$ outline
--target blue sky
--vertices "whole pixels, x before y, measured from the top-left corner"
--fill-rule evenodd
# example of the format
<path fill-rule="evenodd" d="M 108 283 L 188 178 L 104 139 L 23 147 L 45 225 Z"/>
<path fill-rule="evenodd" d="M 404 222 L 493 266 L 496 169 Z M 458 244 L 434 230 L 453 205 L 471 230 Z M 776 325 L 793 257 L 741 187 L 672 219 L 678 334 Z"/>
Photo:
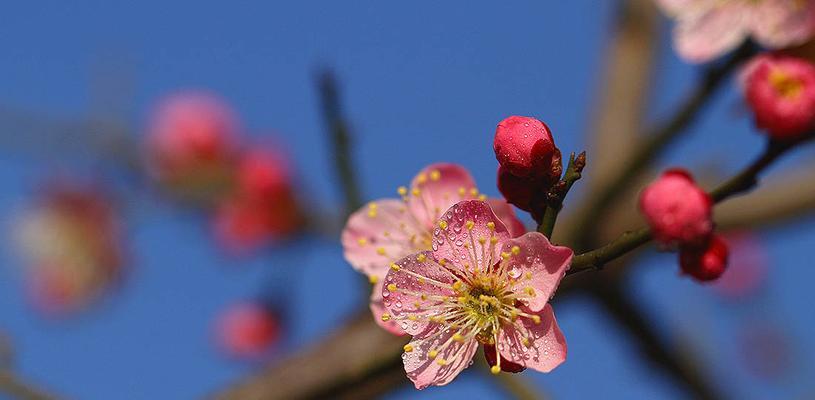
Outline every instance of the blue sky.
<path fill-rule="evenodd" d="M 0 18 L 0 106 L 59 119 L 79 120 L 102 108 L 120 109 L 131 126 L 141 127 L 153 100 L 179 88 L 207 88 L 220 94 L 238 110 L 249 133 L 258 136 L 276 134 L 293 154 L 301 187 L 323 208 L 335 207 L 341 197 L 332 176 L 313 79 L 319 67 L 333 67 L 341 80 L 347 112 L 354 129 L 358 172 L 367 199 L 391 196 L 423 166 L 436 161 L 453 161 L 469 167 L 485 193 L 496 194 L 491 139 L 497 122 L 511 114 L 535 116 L 547 122 L 563 152 L 582 149 L 615 1 L 521 1 L 508 5 L 488 1 L 340 2 L 149 2 L 78 1 L 6 4 Z M 75 399 L 191 399 L 200 397 L 250 372 L 255 366 L 223 360 L 211 346 L 211 318 L 226 305 L 255 295 L 271 282 L 277 296 L 292 306 L 287 351 L 316 339 L 342 321 L 363 299 L 356 274 L 345 264 L 337 241 L 312 239 L 250 259 L 231 260 L 214 247 L 201 216 L 127 192 L 132 264 L 125 285 L 105 303 L 71 321 L 47 321 L 32 313 L 22 299 L 16 260 L 4 245 L 0 260 L 0 327 L 11 335 L 18 352 L 17 368 L 22 375 Z M 804 257 L 815 241 L 812 218 L 791 227 L 762 233 L 772 260 L 769 287 L 755 306 L 735 305 L 720 301 L 709 289 L 677 276 L 673 255 L 647 256 L 629 286 L 661 331 L 678 342 L 689 341 L 726 391 L 740 398 L 792 397 L 810 393 L 815 323 L 805 298 L 815 274 Z M 557 314 L 571 351 L 567 363 L 549 375 L 525 374 L 556 398 L 610 397 L 632 399 L 687 397 L 640 360 L 628 339 L 592 302 L 576 299 L 559 303 Z M 715 155 L 726 170 L 736 169 L 760 150 L 761 141 L 747 119 L 735 112 L 739 98 L 731 84 L 713 103 L 686 139 L 666 156 L 664 163 L 688 166 Z M 779 381 L 755 380 L 739 366 L 732 338 L 746 318 L 764 319 L 788 332 L 797 354 L 795 372 Z M 0 158 L 0 218 L 6 228 L 38 182 L 59 168 L 93 169 L 71 152 L 49 157 L 5 145 Z M 658 62 L 650 117 L 663 116 L 690 86 L 698 70 L 681 63 L 666 45 Z M 390 398 L 463 398 L 502 393 L 477 375 L 465 376 L 446 388 L 416 392 L 411 389 L 396 391 Z M 100 101 L 95 85 L 106 80 L 132 82 L 114 92 L 121 105 Z M 54 145 L 33 137 L 36 149 Z M 807 150 L 794 158 L 799 161 L 814 154 Z M 0 132 L 6 138 L 26 133 Z"/>

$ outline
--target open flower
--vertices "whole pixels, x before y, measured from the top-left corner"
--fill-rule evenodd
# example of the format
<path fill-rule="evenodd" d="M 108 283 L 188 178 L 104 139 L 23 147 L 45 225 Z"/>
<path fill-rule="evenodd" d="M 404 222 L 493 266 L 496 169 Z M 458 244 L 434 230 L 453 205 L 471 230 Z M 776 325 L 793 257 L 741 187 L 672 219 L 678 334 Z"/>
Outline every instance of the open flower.
<path fill-rule="evenodd" d="M 681 58 L 691 62 L 705 62 L 715 58 L 735 48 L 746 38 L 750 36 L 763 46 L 773 49 L 784 48 L 803 43 L 815 34 L 815 1 L 811 0 L 656 0 L 659 5 L 667 15 L 676 19 L 677 24 L 674 30 L 674 45 Z"/>
<path fill-rule="evenodd" d="M 493 373 L 531 368 L 543 372 L 549 372 L 565 360 L 567 350 L 565 340 L 548 302 L 571 263 L 573 253 L 571 249 L 552 245 L 544 235 L 533 231 L 515 239 L 486 202 L 475 200 L 466 200 L 456 204 L 439 219 L 432 240 L 432 250 L 412 254 L 392 264 L 385 280 L 382 295 L 387 312 L 379 317 L 386 321 L 393 321 L 414 338 L 405 346 L 403 358 L 407 375 L 419 389 L 432 385 L 446 385 L 470 364 L 479 343 L 484 345 Z M 495 358 L 495 349 L 500 356 Z"/>
<path fill-rule="evenodd" d="M 390 264 L 410 254 L 431 249 L 432 237 L 436 221 L 446 210 L 459 201 L 478 198 L 486 201 L 486 196 L 480 195 L 470 174 L 462 166 L 446 163 L 438 163 L 426 167 L 413 179 L 410 188 L 401 187 L 397 190 L 402 199 L 384 199 L 372 202 L 351 215 L 342 233 L 341 239 L 346 260 L 357 270 L 369 276 L 374 286 L 371 298 L 371 308 L 376 320 L 382 327 L 395 334 L 405 334 L 398 325 L 379 319 L 385 309 L 382 303 L 382 281 Z M 524 226 L 516 217 L 513 210 L 504 200 L 488 199 L 488 203 L 506 226 L 512 236 L 519 236 L 525 232 Z"/>

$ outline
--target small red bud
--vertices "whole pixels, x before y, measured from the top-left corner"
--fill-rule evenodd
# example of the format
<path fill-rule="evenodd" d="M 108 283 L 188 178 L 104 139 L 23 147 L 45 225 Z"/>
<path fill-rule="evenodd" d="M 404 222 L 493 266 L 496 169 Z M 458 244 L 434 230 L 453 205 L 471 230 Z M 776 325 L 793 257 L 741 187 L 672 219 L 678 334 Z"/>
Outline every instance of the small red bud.
<path fill-rule="evenodd" d="M 519 177 L 509 172 L 506 168 L 499 166 L 498 172 L 497 185 L 499 190 L 508 202 L 525 211 L 530 211 L 533 197 L 540 184 L 535 180 L 530 178 Z"/>
<path fill-rule="evenodd" d="M 680 244 L 696 244 L 704 242 L 713 230 L 712 213 L 712 200 L 702 189 L 697 186 L 688 172 L 681 169 L 671 169 L 662 174 L 657 180 L 644 189 L 640 196 L 639 207 L 652 229 L 657 240 L 665 245 Z"/>
<path fill-rule="evenodd" d="M 513 174 L 520 177 L 539 178 L 549 174 L 552 167 L 556 149 L 553 138 L 548 127 L 542 122 L 534 118 L 518 116 L 511 116 L 499 122 L 494 139 L 494 151 L 499 164 Z"/>
<path fill-rule="evenodd" d="M 717 235 L 712 235 L 704 245 L 700 246 L 685 246 L 680 249 L 679 260 L 682 271 L 691 276 L 698 281 L 703 282 L 716 280 L 723 274 L 727 267 L 729 254 L 729 250 L 725 241 Z"/>

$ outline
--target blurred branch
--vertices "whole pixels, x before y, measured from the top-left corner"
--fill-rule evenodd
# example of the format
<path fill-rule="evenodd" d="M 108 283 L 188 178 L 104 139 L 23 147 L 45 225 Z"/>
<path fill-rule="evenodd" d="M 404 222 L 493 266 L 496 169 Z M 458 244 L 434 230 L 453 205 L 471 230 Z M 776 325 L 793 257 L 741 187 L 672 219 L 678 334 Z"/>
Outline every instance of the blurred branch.
<path fill-rule="evenodd" d="M 695 120 L 700 110 L 708 103 L 712 96 L 735 68 L 756 52 L 752 43 L 745 43 L 723 63 L 707 70 L 695 89 L 670 118 L 638 137 L 642 144 L 634 149 L 632 154 L 611 176 L 597 192 L 590 195 L 587 205 L 583 207 L 573 232 L 577 235 L 572 239 L 579 249 L 591 246 L 591 238 L 595 236 L 597 229 L 597 223 L 615 203 L 621 195 L 625 194 L 636 177 L 645 170 L 656 157 Z"/>
<path fill-rule="evenodd" d="M 362 205 L 362 198 L 356 176 L 351 153 L 351 140 L 348 125 L 342 114 L 339 90 L 333 71 L 325 70 L 318 77 L 318 87 L 321 99 L 322 109 L 327 131 L 331 144 L 331 152 L 334 158 L 334 164 L 344 197 L 345 216 L 349 215 Z"/>
<path fill-rule="evenodd" d="M 263 399 L 304 399 L 317 398 L 326 395 L 359 399 L 373 398 L 392 389 L 400 383 L 407 383 L 401 360 L 402 347 L 409 338 L 394 336 L 376 325 L 369 311 L 365 309 L 347 324 L 320 342 L 269 367 L 215 396 L 216 399 Z"/>
<path fill-rule="evenodd" d="M 6 369 L 10 369 L 13 363 L 14 358 L 14 354 L 10 339 L 7 335 L 0 331 L 0 370 Z"/>
<path fill-rule="evenodd" d="M 623 292 L 619 284 L 610 284 L 606 282 L 601 282 L 590 291 L 596 299 L 606 310 L 613 319 L 633 337 L 647 359 L 679 381 L 692 392 L 693 398 L 702 399 L 719 399 L 724 398 L 706 380 L 707 375 L 700 368 L 699 363 L 691 363 L 675 351 L 670 350 L 668 346 L 661 341 L 651 322 Z"/>
<path fill-rule="evenodd" d="M 55 400 L 56 397 L 41 390 L 21 380 L 10 371 L 6 370 L 0 370 L 0 394 L 4 393 L 13 398 L 23 400 Z"/>
<path fill-rule="evenodd" d="M 619 168 L 619 164 L 630 156 L 632 148 L 631 144 L 637 140 L 636 134 L 641 124 L 649 93 L 656 50 L 659 44 L 659 15 L 652 0 L 631 0 L 618 2 L 620 8 L 614 33 L 608 43 L 605 64 L 599 83 L 601 87 L 597 96 L 599 100 L 596 105 L 588 139 L 592 165 L 591 172 L 587 177 L 588 183 L 593 190 L 603 186 L 611 177 L 609 173 Z"/>

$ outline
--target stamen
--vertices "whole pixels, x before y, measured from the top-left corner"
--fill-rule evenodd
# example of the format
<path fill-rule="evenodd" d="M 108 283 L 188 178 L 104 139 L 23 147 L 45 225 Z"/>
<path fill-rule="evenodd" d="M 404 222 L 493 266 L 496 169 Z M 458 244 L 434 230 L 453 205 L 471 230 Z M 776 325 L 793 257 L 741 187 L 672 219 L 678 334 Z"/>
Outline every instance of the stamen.
<path fill-rule="evenodd" d="M 405 344 L 407 345 L 404 345 L 403 350 L 406 352 L 412 352 L 414 348 L 413 347 L 413 346 L 409 344 Z"/>

